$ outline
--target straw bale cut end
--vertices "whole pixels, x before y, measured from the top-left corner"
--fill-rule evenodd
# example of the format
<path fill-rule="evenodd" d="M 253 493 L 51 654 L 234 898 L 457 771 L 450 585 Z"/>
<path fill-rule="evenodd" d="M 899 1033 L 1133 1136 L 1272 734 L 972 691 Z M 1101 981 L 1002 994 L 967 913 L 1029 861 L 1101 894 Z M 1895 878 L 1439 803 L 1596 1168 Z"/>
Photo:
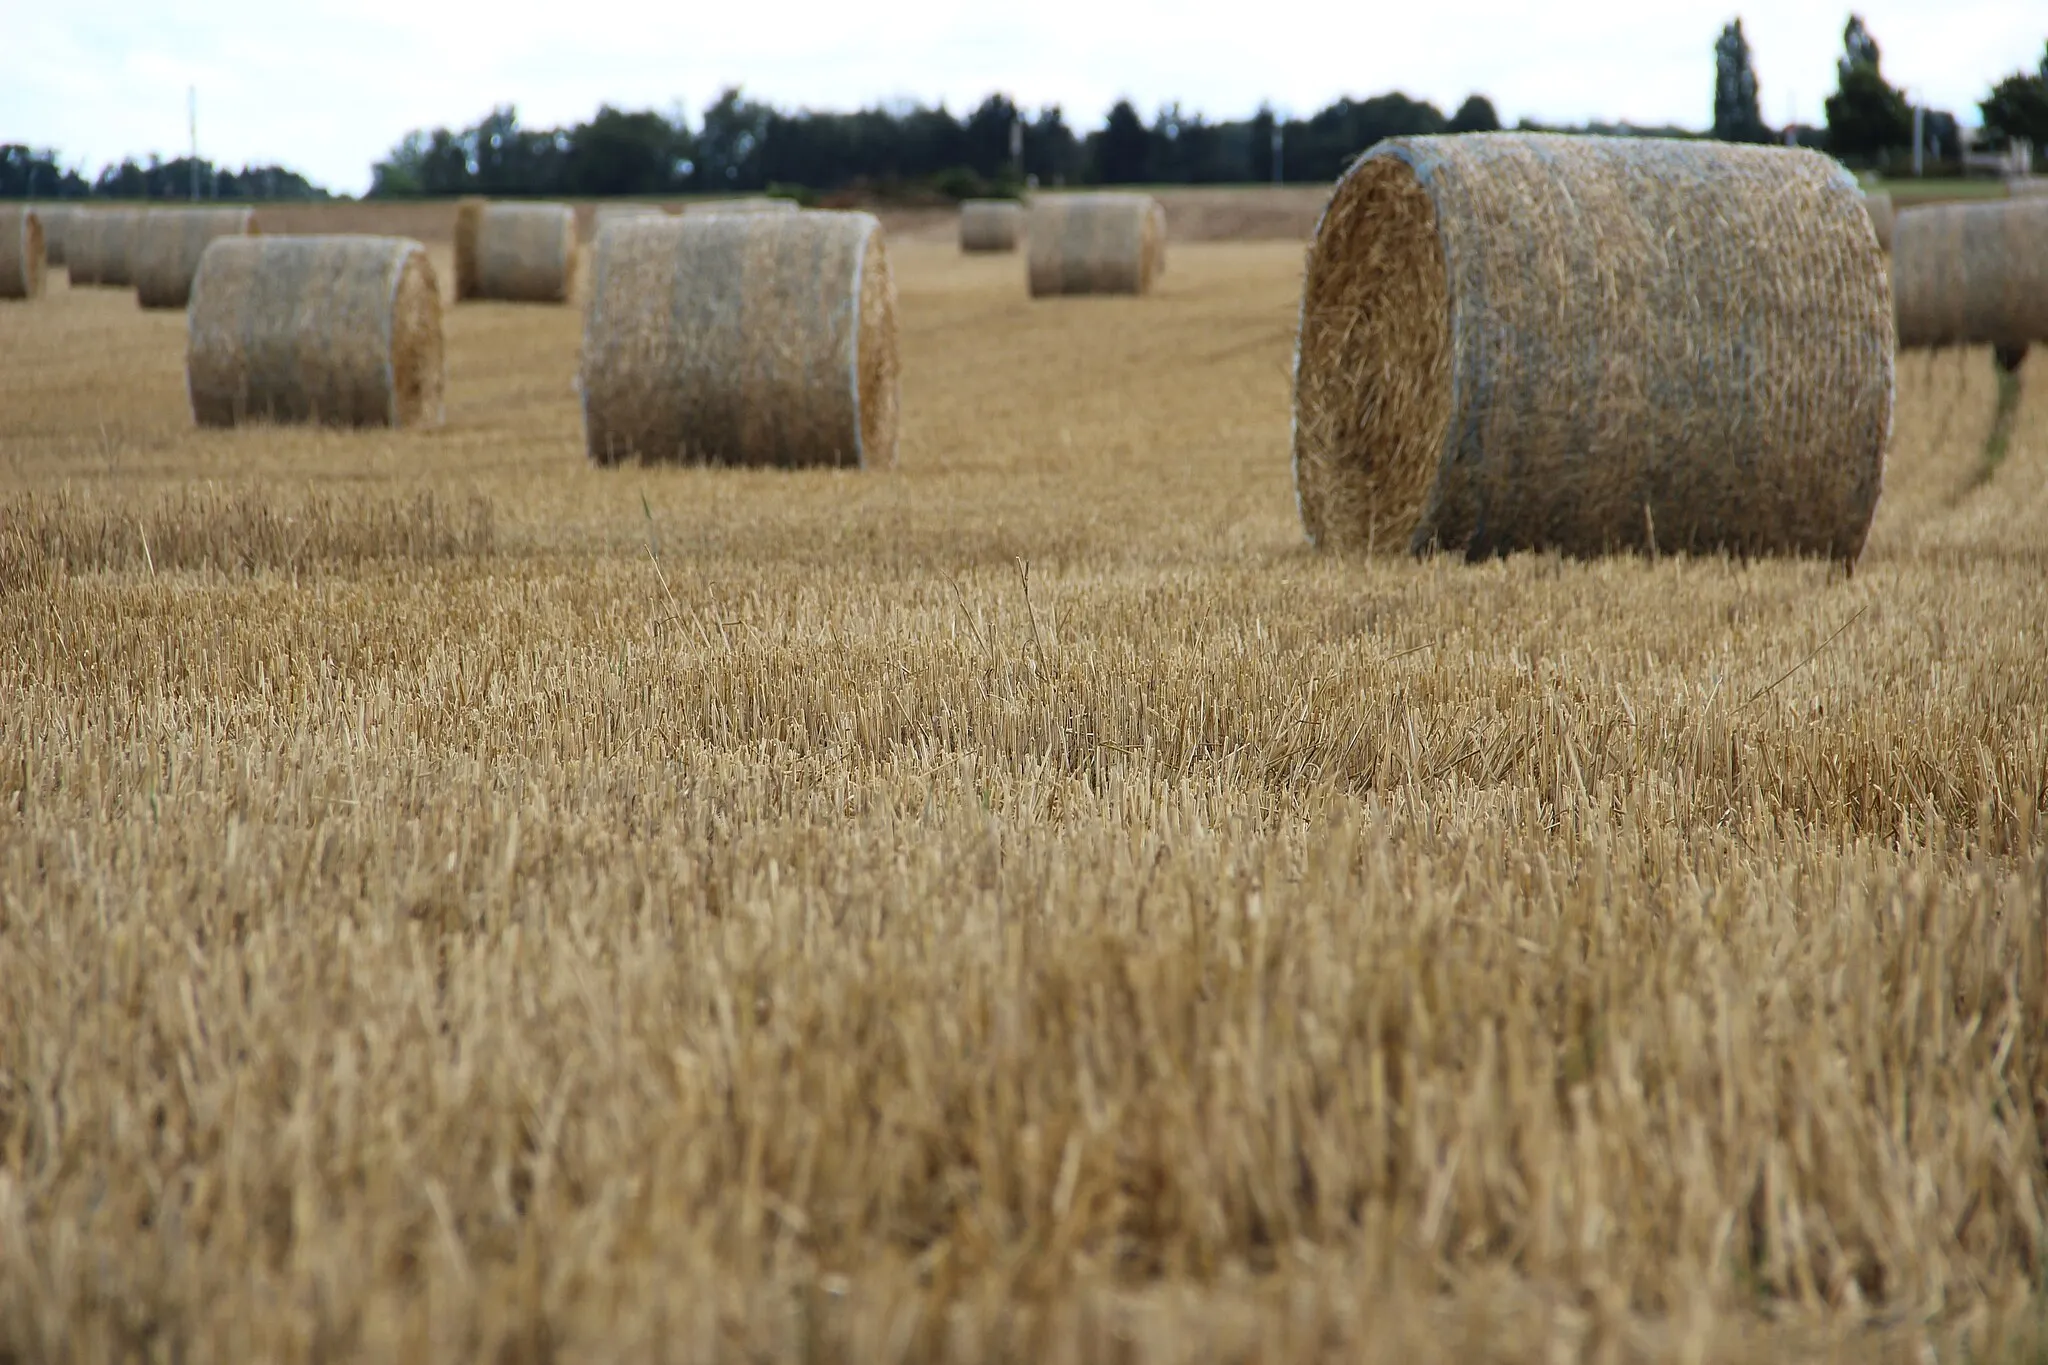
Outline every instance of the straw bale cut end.
<path fill-rule="evenodd" d="M 66 257 L 71 283 L 127 288 L 133 285 L 133 253 L 142 217 L 142 210 L 106 208 L 80 209 L 67 228 Z"/>
<path fill-rule="evenodd" d="M 208 244 L 220 236 L 250 235 L 256 232 L 254 212 L 246 208 L 179 208 L 150 210 L 143 216 L 134 253 L 134 276 L 140 305 L 145 308 L 169 309 L 186 307 L 198 266 Z"/>
<path fill-rule="evenodd" d="M 1022 238 L 1025 210 L 1020 202 L 1004 199 L 964 200 L 960 207 L 959 233 L 961 250 L 970 253 L 1013 252 Z"/>
<path fill-rule="evenodd" d="M 1864 204 L 1880 247 L 1887 253 L 1891 252 L 1897 214 L 1892 195 L 1884 192 L 1865 192 Z"/>
<path fill-rule="evenodd" d="M 0 299 L 27 300 L 37 298 L 43 291 L 46 267 L 43 229 L 38 213 L 26 204 L 0 208 Z"/>
<path fill-rule="evenodd" d="M 2031 343 L 2048 342 L 2048 196 L 1919 207 L 1900 214 L 1896 228 L 1892 264 L 1899 346 L 1910 348 L 1982 344 L 2022 353 Z"/>
<path fill-rule="evenodd" d="M 443 355 L 439 287 L 423 246 L 408 239 L 369 237 L 278 237 L 224 236 L 207 246 L 194 282 L 188 316 L 188 391 L 195 420 L 201 426 L 231 426 L 257 420 L 351 426 L 433 426 L 442 421 Z"/>
<path fill-rule="evenodd" d="M 1164 275 L 1166 269 L 1168 232 L 1166 212 L 1163 204 L 1154 199 L 1149 207 L 1146 239 L 1147 243 L 1148 277 L 1153 282 Z"/>
<path fill-rule="evenodd" d="M 599 464 L 639 461 L 775 466 L 892 466 L 897 444 L 899 376 L 895 290 L 879 222 L 865 213 L 818 212 L 795 214 L 710 214 L 623 222 L 607 227 L 595 247 L 579 374 L 588 456 Z"/>
<path fill-rule="evenodd" d="M 453 240 L 455 300 L 459 302 L 479 297 L 477 243 L 479 229 L 488 200 L 470 195 L 457 201 Z"/>
<path fill-rule="evenodd" d="M 1587 555 L 1619 550 L 1815 554 L 1851 561 L 1860 553 L 1878 496 L 1893 396 L 1893 342 L 1887 273 L 1854 181 L 1830 159 L 1802 150 L 1649 140 L 1521 134 L 1474 134 L 1384 141 L 1357 162 L 1338 185 L 1309 252 L 1295 364 L 1294 475 L 1301 516 L 1311 542 L 1341 550 L 1459 551 L 1476 558 L 1524 548 Z"/>
<path fill-rule="evenodd" d="M 1149 290 L 1163 265 L 1163 215 L 1152 197 L 1130 193 L 1095 193 L 1039 197 L 1029 211 L 1028 287 L 1032 297 L 1069 294 L 1143 294 Z"/>

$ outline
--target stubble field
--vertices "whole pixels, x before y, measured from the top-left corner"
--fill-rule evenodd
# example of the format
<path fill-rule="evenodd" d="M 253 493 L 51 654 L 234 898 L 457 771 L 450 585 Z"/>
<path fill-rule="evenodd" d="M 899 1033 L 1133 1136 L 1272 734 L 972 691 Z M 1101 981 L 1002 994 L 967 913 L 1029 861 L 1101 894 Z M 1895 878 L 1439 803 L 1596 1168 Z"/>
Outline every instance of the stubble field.
<path fill-rule="evenodd" d="M 142 315 L 127 292 L 79 289 L 0 309 L 0 1359 L 1027 1362 L 1928 1360 L 2031 1350 L 2048 1273 L 2048 362 L 2037 356 L 2005 421 L 1987 353 L 1904 357 L 1884 501 L 1861 564 L 1330 558 L 1303 545 L 1286 466 L 1298 241 L 1179 244 L 1157 297 L 1028 303 L 1019 258 L 960 259 L 938 228 L 914 225 L 893 244 L 903 330 L 903 450 L 886 473 L 589 468 L 573 390 L 579 310 L 482 304 L 449 311 L 448 425 L 434 432 L 194 431 L 183 403 L 183 315 Z"/>

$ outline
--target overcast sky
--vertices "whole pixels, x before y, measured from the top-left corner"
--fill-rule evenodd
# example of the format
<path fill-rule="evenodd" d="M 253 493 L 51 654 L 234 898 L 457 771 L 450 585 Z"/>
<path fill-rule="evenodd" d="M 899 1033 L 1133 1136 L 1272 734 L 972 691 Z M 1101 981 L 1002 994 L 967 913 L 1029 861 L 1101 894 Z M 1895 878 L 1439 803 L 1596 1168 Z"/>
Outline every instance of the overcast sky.
<path fill-rule="evenodd" d="M 1770 0 L 1742 12 L 1721 0 L 1432 0 L 1376 5 L 1308 0 L 1030 0 L 894 0 L 872 8 L 836 0 L 780 0 L 756 4 L 532 0 L 0 0 L 0 141 L 51 147 L 90 175 L 109 160 L 186 149 L 186 87 L 198 87 L 200 152 L 220 164 L 288 164 L 338 192 L 366 189 L 370 165 L 412 128 L 469 124 L 496 103 L 513 102 L 528 126 L 577 122 L 601 104 L 697 113 L 730 83 L 777 105 L 843 109 L 889 99 L 944 100 L 958 113 L 997 89 L 1029 108 L 1058 102 L 1075 125 L 1092 127 L 1119 96 L 1147 113 L 1173 98 L 1214 118 L 1244 116 L 1268 99 L 1285 113 L 1308 113 L 1337 97 L 1397 89 L 1450 110 L 1471 91 L 1490 95 L 1503 117 L 1707 125 L 1711 116 L 1713 43 L 1723 23 L 1740 12 L 1756 58 L 1766 120 L 1820 123 L 1848 8 L 1841 0 Z M 1975 123 L 1977 101 L 1997 77 L 2039 62 L 2048 25 L 2045 0 L 1869 0 L 1858 7 L 1881 45 L 1886 75 L 1918 99 Z"/>

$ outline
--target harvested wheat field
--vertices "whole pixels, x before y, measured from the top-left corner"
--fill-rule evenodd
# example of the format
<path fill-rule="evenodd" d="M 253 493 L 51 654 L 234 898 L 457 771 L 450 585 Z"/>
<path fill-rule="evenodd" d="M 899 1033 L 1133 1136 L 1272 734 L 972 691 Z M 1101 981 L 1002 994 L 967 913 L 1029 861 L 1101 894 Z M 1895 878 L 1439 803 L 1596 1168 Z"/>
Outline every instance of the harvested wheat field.
<path fill-rule="evenodd" d="M 1904 356 L 1884 496 L 1857 566 L 1785 559 L 1340 556 L 1306 544 L 1289 479 L 1290 376 L 1302 243 L 1185 243 L 1151 296 L 1030 303 L 1013 257 L 962 257 L 948 220 L 888 245 L 899 294 L 902 434 L 889 471 L 593 466 L 573 389 L 582 311 L 484 303 L 448 313 L 446 424 L 423 430 L 191 425 L 181 320 L 54 279 L 39 306 L 0 311 L 0 1359 L 1024 1362 L 2036 1361 L 2048 1257 L 2048 382 L 2000 380 L 1981 349 Z"/>

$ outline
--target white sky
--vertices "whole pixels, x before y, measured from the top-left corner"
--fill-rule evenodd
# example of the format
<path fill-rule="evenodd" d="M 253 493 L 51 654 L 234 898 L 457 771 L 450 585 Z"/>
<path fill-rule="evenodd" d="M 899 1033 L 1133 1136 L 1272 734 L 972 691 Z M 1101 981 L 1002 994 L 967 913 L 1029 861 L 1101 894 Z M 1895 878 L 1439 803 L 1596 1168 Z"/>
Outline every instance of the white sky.
<path fill-rule="evenodd" d="M 220 164 L 283 163 L 342 193 L 366 189 L 370 165 L 412 128 L 469 124 L 498 102 L 515 103 L 524 124 L 545 126 L 584 119 L 600 104 L 697 113 L 729 83 L 777 105 L 845 109 L 890 98 L 944 99 L 957 114 L 996 89 L 1028 108 L 1059 102 L 1075 127 L 1091 127 L 1120 95 L 1148 115 L 1171 98 L 1215 118 L 1246 116 L 1265 98 L 1288 114 L 1305 114 L 1343 94 L 1362 97 L 1396 88 L 1450 110 L 1471 91 L 1490 95 L 1505 120 L 1710 123 L 1713 43 L 1723 23 L 1740 12 L 1755 55 L 1766 120 L 1819 123 L 1849 5 L 1855 3 L 1882 47 L 1886 75 L 1921 101 L 1977 122 L 1976 102 L 1998 77 L 2039 62 L 2048 27 L 2044 0 L 1768 0 L 1742 12 L 1725 0 L 1446 0 L 1370 5 L 1325 0 L 900 0 L 872 7 L 831 0 L 779 0 L 766 4 L 572 0 L 0 0 L 0 141 L 52 147 L 89 174 L 125 155 L 180 155 L 187 145 L 186 89 L 198 86 L 200 152 Z"/>

